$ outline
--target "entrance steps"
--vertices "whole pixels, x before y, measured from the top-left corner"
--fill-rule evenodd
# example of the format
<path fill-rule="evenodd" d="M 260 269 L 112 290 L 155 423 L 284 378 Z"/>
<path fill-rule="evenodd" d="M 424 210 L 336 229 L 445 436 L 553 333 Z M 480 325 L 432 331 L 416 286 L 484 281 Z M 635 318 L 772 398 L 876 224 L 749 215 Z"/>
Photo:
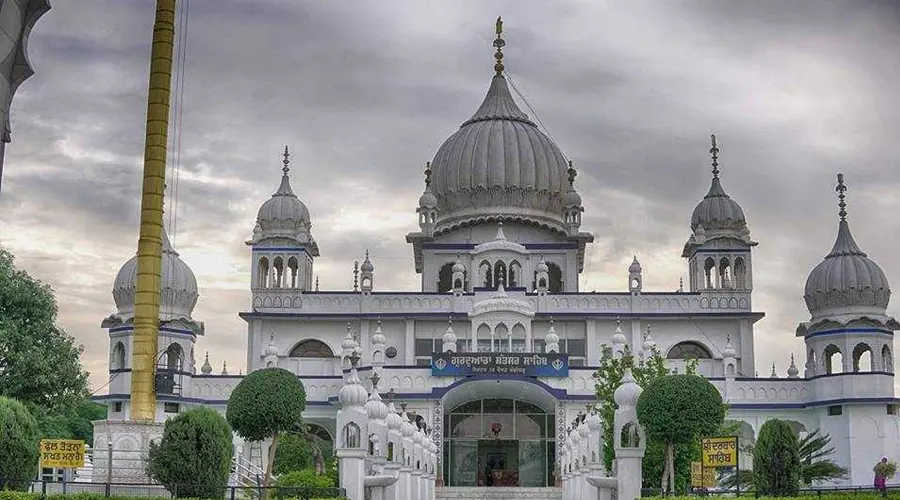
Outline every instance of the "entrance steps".
<path fill-rule="evenodd" d="M 437 487 L 435 491 L 435 500 L 455 500 L 459 499 L 476 500 L 562 500 L 562 489 L 551 487 L 536 488 L 522 487 Z"/>

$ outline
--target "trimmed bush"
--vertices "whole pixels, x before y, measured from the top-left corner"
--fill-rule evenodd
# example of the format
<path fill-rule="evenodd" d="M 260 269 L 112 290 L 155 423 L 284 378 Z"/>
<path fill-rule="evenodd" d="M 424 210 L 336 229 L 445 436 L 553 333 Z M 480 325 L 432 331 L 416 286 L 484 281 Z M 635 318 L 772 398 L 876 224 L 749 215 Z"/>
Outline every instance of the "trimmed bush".
<path fill-rule="evenodd" d="M 0 397 L 0 490 L 24 490 L 37 475 L 40 457 L 40 433 L 38 423 L 22 403 L 12 399 Z"/>
<path fill-rule="evenodd" d="M 314 469 L 305 469 L 285 474 L 279 477 L 276 481 L 276 486 L 282 488 L 335 488 L 335 483 L 332 478 L 326 475 L 316 475 Z"/>
<path fill-rule="evenodd" d="M 230 472 L 232 457 L 232 432 L 226 420 L 213 409 L 206 407 L 197 407 L 181 413 L 167 421 L 159 444 L 151 443 L 149 451 L 148 475 L 163 485 L 172 493 L 183 497 L 212 498 L 220 499 L 224 497 Z"/>
<path fill-rule="evenodd" d="M 801 465 L 799 451 L 799 442 L 790 425 L 784 420 L 773 419 L 764 423 L 760 429 L 753 456 L 754 476 L 755 487 L 758 494 L 766 496 L 793 496 L 797 494 L 801 478 Z"/>
<path fill-rule="evenodd" d="M 296 375 L 282 368 L 267 368 L 251 372 L 241 380 L 231 393 L 226 412 L 228 422 L 239 436 L 250 442 L 256 442 L 273 439 L 268 451 L 267 468 L 263 482 L 263 486 L 269 486 L 280 434 L 288 432 L 300 425 L 306 402 L 305 389 Z M 266 489 L 261 500 L 266 500 Z"/>

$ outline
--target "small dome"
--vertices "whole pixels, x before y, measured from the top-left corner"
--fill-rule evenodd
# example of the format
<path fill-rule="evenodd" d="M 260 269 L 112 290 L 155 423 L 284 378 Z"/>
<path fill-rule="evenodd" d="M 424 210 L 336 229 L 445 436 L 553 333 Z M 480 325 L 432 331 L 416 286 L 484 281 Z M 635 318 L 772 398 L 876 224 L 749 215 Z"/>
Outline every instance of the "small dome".
<path fill-rule="evenodd" d="M 555 331 L 555 329 L 553 321 L 551 319 L 551 323 L 547 333 L 545 336 L 545 345 L 558 345 L 560 339 L 558 335 Z"/>
<path fill-rule="evenodd" d="M 374 271 L 374 266 L 370 259 L 368 250 L 367 249 L 365 259 L 360 267 L 360 271 L 364 273 L 370 273 Z"/>
<path fill-rule="evenodd" d="M 563 202 L 565 207 L 570 208 L 580 207 L 582 204 L 582 199 L 575 189 L 571 183 L 569 187 L 564 196 Z"/>
<path fill-rule="evenodd" d="M 808 309 L 813 316 L 840 312 L 855 306 L 871 309 L 875 312 L 883 314 L 889 302 L 890 292 L 888 281 L 882 269 L 863 252 L 853 238 L 847 220 L 840 220 L 838 234 L 831 252 L 810 273 L 806 283 L 804 296 Z"/>
<path fill-rule="evenodd" d="M 351 330 L 349 324 L 348 326 L 347 333 L 341 344 L 342 350 L 348 355 L 354 351 L 358 350 L 359 345 L 354 338 Z"/>
<path fill-rule="evenodd" d="M 635 255 L 631 264 L 628 269 L 629 273 L 638 274 L 642 272 L 642 268 L 641 265 Z"/>
<path fill-rule="evenodd" d="M 444 335 L 442 339 L 445 344 L 455 344 L 458 340 L 457 336 L 453 330 L 452 325 L 448 325 L 448 328 Z"/>
<path fill-rule="evenodd" d="M 377 388 L 373 388 L 372 392 L 369 396 L 365 406 L 369 420 L 384 420 L 388 417 L 389 413 L 388 407 L 383 402 L 378 392 Z"/>
<path fill-rule="evenodd" d="M 348 407 L 353 406 L 365 406 L 369 397 L 368 393 L 361 383 L 354 367 L 351 372 L 346 384 L 342 386 L 339 392 L 338 399 L 342 406 Z"/>
<path fill-rule="evenodd" d="M 211 374 L 213 370 L 213 369 L 209 361 L 209 357 L 208 352 L 206 354 L 204 363 L 201 368 L 201 373 L 207 375 Z"/>
<path fill-rule="evenodd" d="M 618 344 L 623 345 L 627 343 L 627 337 L 623 333 L 621 329 L 621 324 L 617 321 L 616 327 L 614 333 L 611 338 L 611 343 L 614 345 Z"/>
<path fill-rule="evenodd" d="M 162 232 L 163 239 L 161 272 L 160 319 L 166 321 L 179 318 L 190 318 L 193 309 L 198 299 L 198 288 L 195 276 L 189 266 L 180 259 L 179 255 L 173 248 L 165 231 Z M 134 256 L 123 265 L 116 276 L 113 289 L 113 297 L 120 315 L 131 317 L 134 313 L 134 305 L 137 270 L 137 256 Z"/>
<path fill-rule="evenodd" d="M 428 185 L 425 190 L 419 199 L 419 207 L 422 208 L 432 209 L 437 207 L 437 199 L 436 197 Z"/>
<path fill-rule="evenodd" d="M 794 356 L 792 353 L 791 358 L 791 362 L 789 367 L 787 371 L 788 377 L 789 378 L 798 378 L 799 374 L 799 370 L 796 366 Z"/>
<path fill-rule="evenodd" d="M 405 411 L 400 415 L 402 423 L 401 431 L 404 438 L 410 438 L 414 435 L 415 431 L 415 427 L 409 419 L 409 417 Z"/>
<path fill-rule="evenodd" d="M 457 257 L 457 259 L 452 268 L 452 272 L 455 273 L 464 273 L 465 271 L 465 267 L 459 259 Z"/>
<path fill-rule="evenodd" d="M 383 333 L 381 327 L 381 322 L 379 321 L 375 330 L 371 337 L 371 341 L 374 346 L 378 346 L 382 347 L 387 343 L 386 338 Z"/>
<path fill-rule="evenodd" d="M 286 146 L 282 180 L 278 189 L 271 198 L 262 204 L 257 215 L 257 223 L 264 236 L 271 235 L 276 236 L 296 237 L 301 233 L 307 233 L 311 227 L 309 210 L 306 206 L 292 191 L 288 174 L 290 161 L 288 151 Z"/>
<path fill-rule="evenodd" d="M 631 369 L 626 369 L 620 386 L 614 391 L 614 400 L 616 404 L 620 409 L 624 407 L 632 408 L 636 407 L 637 402 L 642 392 L 642 388 L 638 385 L 633 377 Z"/>
<path fill-rule="evenodd" d="M 705 231 L 714 230 L 725 230 L 732 229 L 740 231 L 746 227 L 746 220 L 742 209 L 739 204 L 730 198 L 725 192 L 717 175 L 712 181 L 711 187 L 706 195 L 693 211 L 691 221 L 691 229 L 696 231 L 698 227 L 702 227 Z"/>
<path fill-rule="evenodd" d="M 386 418 L 386 423 L 389 430 L 400 431 L 402 426 L 403 421 L 397 411 L 395 405 L 392 400 L 388 405 L 388 414 Z"/>

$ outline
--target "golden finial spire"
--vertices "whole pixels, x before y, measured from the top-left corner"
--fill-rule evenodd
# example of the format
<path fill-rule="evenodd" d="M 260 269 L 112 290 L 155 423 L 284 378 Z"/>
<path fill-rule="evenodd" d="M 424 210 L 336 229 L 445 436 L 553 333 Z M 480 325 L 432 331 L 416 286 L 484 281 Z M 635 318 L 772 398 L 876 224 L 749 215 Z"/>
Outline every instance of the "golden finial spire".
<path fill-rule="evenodd" d="M 498 17 L 496 21 L 495 32 L 497 36 L 492 45 L 497 48 L 494 56 L 496 60 L 494 67 L 497 76 L 502 75 L 504 69 L 502 47 L 505 46 L 505 42 L 501 35 L 502 35 L 503 23 L 501 17 Z"/>

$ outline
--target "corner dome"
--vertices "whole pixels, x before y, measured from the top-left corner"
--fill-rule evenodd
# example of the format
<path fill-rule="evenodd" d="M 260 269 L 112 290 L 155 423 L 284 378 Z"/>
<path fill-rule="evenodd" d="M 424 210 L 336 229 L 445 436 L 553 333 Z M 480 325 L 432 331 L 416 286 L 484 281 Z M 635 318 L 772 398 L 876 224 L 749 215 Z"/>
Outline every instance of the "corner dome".
<path fill-rule="evenodd" d="M 509 90 L 506 79 L 502 74 L 495 74 L 485 99 L 474 115 L 440 146 L 431 164 L 434 177 L 433 192 L 437 200 L 438 214 L 435 230 L 436 234 L 489 217 L 508 215 L 523 221 L 565 232 L 563 213 L 565 204 L 564 195 L 568 187 L 568 163 L 559 149 L 516 104 Z"/>
<path fill-rule="evenodd" d="M 306 206 L 293 192 L 290 183 L 289 174 L 289 150 L 285 147 L 281 182 L 278 189 L 271 198 L 264 202 L 257 213 L 257 223 L 261 237 L 272 236 L 278 236 L 292 238 L 298 238 L 302 234 L 308 234 L 311 227 L 309 210 Z"/>
<path fill-rule="evenodd" d="M 890 291 L 888 281 L 882 269 L 861 250 L 853 238 L 847 220 L 840 220 L 837 237 L 831 252 L 811 272 L 806 282 L 804 298 L 810 313 L 814 315 L 820 314 L 837 313 L 849 307 L 860 307 L 870 309 L 877 313 L 884 314 L 890 299 Z"/>
<path fill-rule="evenodd" d="M 715 135 L 711 135 L 712 172 L 713 176 L 709 190 L 703 199 L 694 209 L 691 219 L 691 229 L 696 233 L 699 227 L 701 232 L 734 230 L 743 235 L 746 231 L 746 221 L 744 213 L 740 205 L 729 197 L 722 187 L 719 177 L 718 150 Z"/>
<path fill-rule="evenodd" d="M 188 265 L 180 259 L 179 255 L 172 246 L 166 232 L 163 230 L 163 239 L 161 273 L 160 320 L 165 321 L 176 319 L 190 319 L 199 296 L 197 282 L 194 274 Z M 119 314 L 125 320 L 132 318 L 134 314 L 134 306 L 137 271 L 137 254 L 121 267 L 115 279 L 112 293 Z"/>
<path fill-rule="evenodd" d="M 878 316 L 884 316 L 890 297 L 890 291 L 887 279 L 881 268 L 862 251 L 853 238 L 846 218 L 845 187 L 842 174 L 837 174 L 838 183 L 836 190 L 839 195 L 839 214 L 840 218 L 837 237 L 832 249 L 822 262 L 815 267 L 808 277 L 805 288 L 804 298 L 813 320 L 850 314 L 872 314 Z"/>

